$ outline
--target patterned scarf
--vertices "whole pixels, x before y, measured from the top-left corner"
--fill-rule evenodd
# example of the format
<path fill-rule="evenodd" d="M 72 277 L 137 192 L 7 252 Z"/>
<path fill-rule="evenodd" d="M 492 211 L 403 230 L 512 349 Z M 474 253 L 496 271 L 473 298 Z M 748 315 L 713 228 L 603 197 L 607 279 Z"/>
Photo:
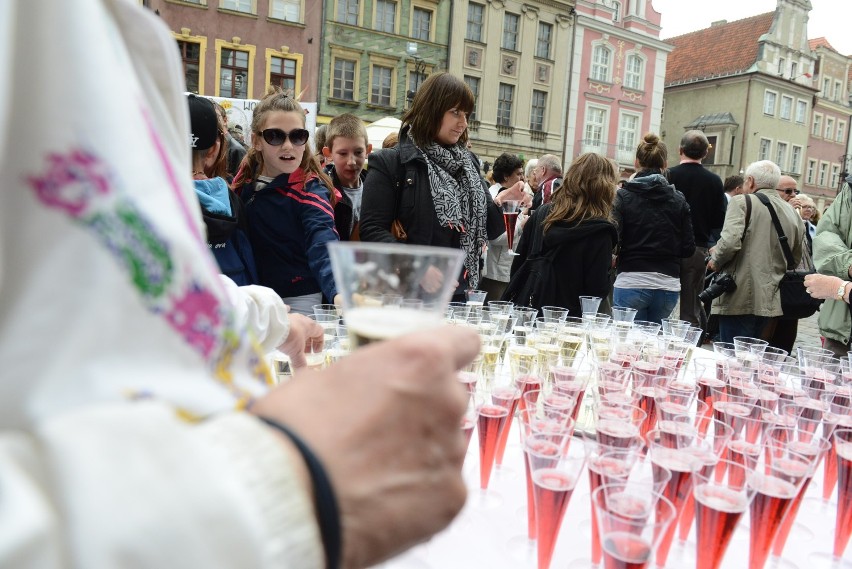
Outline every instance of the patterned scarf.
<path fill-rule="evenodd" d="M 486 227 L 486 199 L 479 172 L 474 165 L 466 148 L 459 144 L 449 147 L 445 147 L 433 142 L 420 149 L 426 159 L 430 188 L 438 220 L 441 226 L 459 231 L 461 248 L 466 252 L 464 263 L 470 287 L 475 289 L 478 284 L 480 275 L 479 264 L 480 257 L 487 240 Z"/>

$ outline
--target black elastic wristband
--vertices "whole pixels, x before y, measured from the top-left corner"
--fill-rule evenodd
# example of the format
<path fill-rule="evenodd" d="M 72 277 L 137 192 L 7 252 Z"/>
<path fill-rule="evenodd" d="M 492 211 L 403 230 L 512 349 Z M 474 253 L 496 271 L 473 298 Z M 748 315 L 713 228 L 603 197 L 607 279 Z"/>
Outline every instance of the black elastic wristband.
<path fill-rule="evenodd" d="M 321 462 L 301 438 L 285 425 L 264 417 L 258 417 L 264 422 L 287 436 L 301 454 L 307 468 L 314 487 L 314 497 L 320 531 L 327 563 L 327 569 L 338 569 L 340 565 L 342 542 L 339 510 L 334 490 Z"/>

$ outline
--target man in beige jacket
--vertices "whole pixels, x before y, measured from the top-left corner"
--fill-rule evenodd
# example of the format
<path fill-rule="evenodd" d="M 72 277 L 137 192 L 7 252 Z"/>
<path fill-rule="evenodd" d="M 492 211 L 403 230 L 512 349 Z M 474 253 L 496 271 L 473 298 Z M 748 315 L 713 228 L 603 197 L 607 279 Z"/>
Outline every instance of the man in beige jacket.
<path fill-rule="evenodd" d="M 771 161 L 764 160 L 753 163 L 746 169 L 742 195 L 733 197 L 729 202 L 720 239 L 710 251 L 711 257 L 707 269 L 730 273 L 736 282 L 736 289 L 724 293 L 713 301 L 712 313 L 719 315 L 720 341 L 731 342 L 734 336 L 760 337 L 770 319 L 783 314 L 778 285 L 786 270 L 787 264 L 769 211 L 754 194 L 758 192 L 766 196 L 776 213 L 790 245 L 796 265 L 801 260 L 804 229 L 796 213 L 776 192 L 781 173 L 779 167 Z"/>

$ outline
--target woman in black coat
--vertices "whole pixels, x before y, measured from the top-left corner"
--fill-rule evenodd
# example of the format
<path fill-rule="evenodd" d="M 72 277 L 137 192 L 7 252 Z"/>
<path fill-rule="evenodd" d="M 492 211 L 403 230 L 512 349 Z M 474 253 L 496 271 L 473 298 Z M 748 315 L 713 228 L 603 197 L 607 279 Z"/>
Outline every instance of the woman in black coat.
<path fill-rule="evenodd" d="M 612 254 L 618 239 L 616 228 L 610 217 L 618 177 L 615 162 L 594 153 L 586 153 L 575 159 L 564 177 L 562 185 L 553 195 L 550 203 L 538 208 L 524 227 L 522 236 L 517 248 L 518 255 L 512 264 L 512 280 L 530 254 L 535 231 L 543 231 L 542 254 L 557 248 L 552 272 L 554 296 L 538 304 L 552 304 L 569 309 L 569 315 L 581 317 L 580 296 L 608 297 L 610 287 L 609 271 L 612 265 Z"/>
<path fill-rule="evenodd" d="M 658 322 L 669 317 L 679 299 L 681 260 L 692 256 L 696 250 L 689 206 L 682 193 L 669 183 L 665 176 L 667 165 L 667 148 L 657 135 L 648 132 L 637 147 L 635 164 L 638 170 L 634 178 L 617 191 L 613 212 L 619 234 L 618 274 L 614 284 L 614 305 L 637 309 L 635 320 Z"/>
<path fill-rule="evenodd" d="M 462 297 L 466 288 L 476 288 L 480 279 L 481 257 L 488 240 L 495 239 L 505 232 L 500 205 L 506 200 L 523 200 L 523 182 L 499 193 L 492 201 L 486 181 L 480 176 L 478 160 L 467 148 L 467 119 L 474 106 L 474 95 L 463 81 L 447 73 L 438 73 L 430 76 L 417 91 L 411 107 L 403 116 L 398 145 L 394 148 L 379 150 L 370 155 L 362 200 L 360 236 L 362 241 L 403 242 L 410 244 L 459 248 L 465 251 L 464 267 L 455 296 Z"/>

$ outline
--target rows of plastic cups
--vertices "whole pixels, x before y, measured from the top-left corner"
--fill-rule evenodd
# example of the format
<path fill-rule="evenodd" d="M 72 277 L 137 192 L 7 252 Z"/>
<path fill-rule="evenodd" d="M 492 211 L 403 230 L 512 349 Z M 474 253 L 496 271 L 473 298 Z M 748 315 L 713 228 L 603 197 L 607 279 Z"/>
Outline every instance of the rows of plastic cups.
<path fill-rule="evenodd" d="M 312 307 L 313 313 L 310 317 L 323 328 L 323 337 L 322 341 L 313 342 L 305 346 L 306 369 L 321 369 L 347 355 L 350 351 L 349 340 L 346 327 L 342 319 L 342 313 L 340 308 L 332 304 L 317 304 Z M 277 350 L 272 357 L 273 368 L 279 382 L 288 379 L 294 374 L 299 372 L 291 364 L 289 357 Z"/>

